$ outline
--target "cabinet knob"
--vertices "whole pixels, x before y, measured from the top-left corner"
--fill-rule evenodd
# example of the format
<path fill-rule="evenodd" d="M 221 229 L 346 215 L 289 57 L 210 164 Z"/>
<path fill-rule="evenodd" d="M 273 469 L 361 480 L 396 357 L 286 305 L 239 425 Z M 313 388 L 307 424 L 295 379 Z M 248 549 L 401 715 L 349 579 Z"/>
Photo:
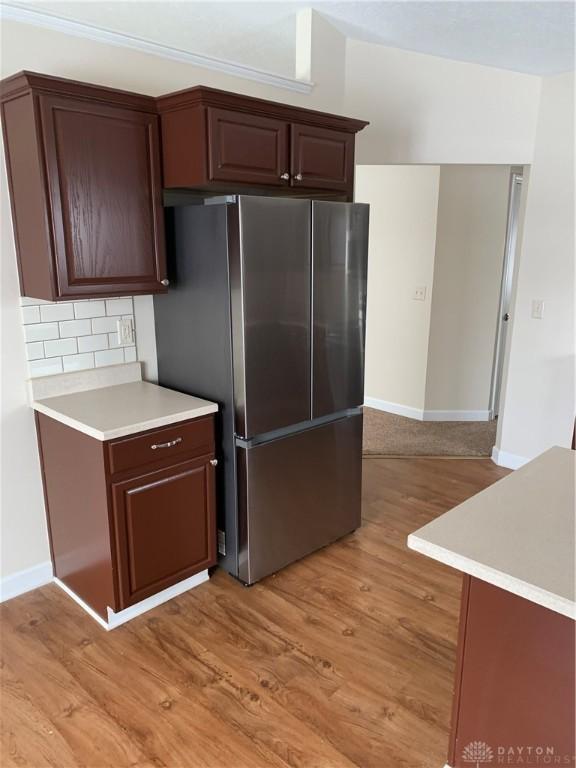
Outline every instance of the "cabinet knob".
<path fill-rule="evenodd" d="M 169 280 L 167 279 L 163 279 L 160 281 L 163 286 L 168 286 L 169 284 Z"/>
<path fill-rule="evenodd" d="M 285 180 L 289 180 L 290 176 L 291 175 L 287 172 L 285 172 L 280 175 L 280 179 Z"/>
<path fill-rule="evenodd" d="M 299 173 L 294 176 L 294 179 L 298 181 L 302 181 L 303 180 L 303 176 L 302 173 Z"/>
<path fill-rule="evenodd" d="M 209 461 L 212 466 L 217 466 L 218 464 L 218 460 L 216 459 L 213 459 Z"/>

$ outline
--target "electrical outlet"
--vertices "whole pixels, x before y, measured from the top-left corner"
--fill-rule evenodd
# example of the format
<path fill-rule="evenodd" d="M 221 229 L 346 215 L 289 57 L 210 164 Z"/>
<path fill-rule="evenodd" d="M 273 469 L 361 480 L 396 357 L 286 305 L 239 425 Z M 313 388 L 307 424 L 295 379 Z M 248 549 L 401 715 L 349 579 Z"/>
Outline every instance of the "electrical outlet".
<path fill-rule="evenodd" d="M 534 319 L 543 319 L 544 309 L 544 299 L 532 299 L 532 306 L 531 317 Z"/>
<path fill-rule="evenodd" d="M 122 318 L 117 321 L 117 331 L 118 341 L 119 345 L 134 344 L 134 330 L 132 318 Z"/>
<path fill-rule="evenodd" d="M 426 297 L 426 286 L 419 286 L 415 288 L 413 295 L 413 300 L 424 301 Z"/>

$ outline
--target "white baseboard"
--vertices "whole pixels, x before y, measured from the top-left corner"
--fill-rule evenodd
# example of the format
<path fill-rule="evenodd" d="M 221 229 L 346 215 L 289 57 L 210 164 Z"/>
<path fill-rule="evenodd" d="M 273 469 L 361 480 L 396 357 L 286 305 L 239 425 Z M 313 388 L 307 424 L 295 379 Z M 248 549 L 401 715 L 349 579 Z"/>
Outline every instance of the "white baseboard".
<path fill-rule="evenodd" d="M 515 470 L 518 469 L 530 461 L 528 458 L 507 452 L 501 450 L 494 446 L 493 448 L 491 457 L 493 462 L 499 466 Z"/>
<path fill-rule="evenodd" d="M 58 578 L 54 577 L 54 583 L 64 591 L 94 619 L 105 629 L 109 631 L 193 588 L 208 580 L 208 570 L 204 570 L 146 599 L 119 612 L 114 612 L 111 608 L 107 609 L 108 620 L 103 619 L 72 590 Z"/>
<path fill-rule="evenodd" d="M 45 561 L 29 568 L 15 573 L 3 578 L 0 582 L 0 603 L 52 582 L 53 578 L 53 570 L 51 561 Z"/>
<path fill-rule="evenodd" d="M 392 402 L 370 397 L 365 397 L 364 401 L 364 405 L 375 409 L 414 419 L 421 420 L 423 419 L 423 410 L 408 406 Z"/>
<path fill-rule="evenodd" d="M 422 421 L 489 421 L 492 415 L 490 410 L 428 410 L 420 409 L 392 402 L 370 397 L 365 397 L 364 404 L 368 407 Z"/>
<path fill-rule="evenodd" d="M 436 422 L 443 421 L 456 421 L 460 422 L 471 421 L 489 421 L 492 417 L 491 411 L 487 410 L 423 410 L 423 420 Z"/>

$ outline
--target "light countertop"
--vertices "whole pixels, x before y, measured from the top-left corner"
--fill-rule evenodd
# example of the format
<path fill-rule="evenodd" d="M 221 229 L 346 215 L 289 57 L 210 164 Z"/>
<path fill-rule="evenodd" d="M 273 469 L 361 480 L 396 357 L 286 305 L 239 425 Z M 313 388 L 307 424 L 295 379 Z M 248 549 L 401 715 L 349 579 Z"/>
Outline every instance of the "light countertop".
<path fill-rule="evenodd" d="M 576 451 L 555 447 L 410 535 L 407 544 L 412 549 L 457 569 L 571 618 L 576 618 L 575 587 L 575 483 Z"/>
<path fill-rule="evenodd" d="M 214 403 L 141 380 L 140 364 L 131 364 L 130 370 L 125 366 L 112 366 L 107 369 L 48 377 L 31 382 L 31 405 L 35 410 L 97 439 L 104 441 L 164 426 L 216 412 L 219 407 Z"/>

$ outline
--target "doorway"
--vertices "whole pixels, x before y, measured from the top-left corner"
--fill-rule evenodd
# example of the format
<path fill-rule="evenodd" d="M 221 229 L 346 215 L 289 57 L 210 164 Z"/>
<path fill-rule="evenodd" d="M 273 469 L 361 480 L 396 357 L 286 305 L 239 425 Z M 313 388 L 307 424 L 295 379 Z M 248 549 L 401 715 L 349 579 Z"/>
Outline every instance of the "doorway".
<path fill-rule="evenodd" d="M 494 442 L 505 358 L 506 338 L 514 272 L 514 253 L 517 241 L 523 168 L 509 165 L 454 165 L 446 166 L 358 166 L 356 176 L 357 201 L 371 204 L 368 286 L 365 408 L 365 453 L 374 455 L 489 456 Z"/>

